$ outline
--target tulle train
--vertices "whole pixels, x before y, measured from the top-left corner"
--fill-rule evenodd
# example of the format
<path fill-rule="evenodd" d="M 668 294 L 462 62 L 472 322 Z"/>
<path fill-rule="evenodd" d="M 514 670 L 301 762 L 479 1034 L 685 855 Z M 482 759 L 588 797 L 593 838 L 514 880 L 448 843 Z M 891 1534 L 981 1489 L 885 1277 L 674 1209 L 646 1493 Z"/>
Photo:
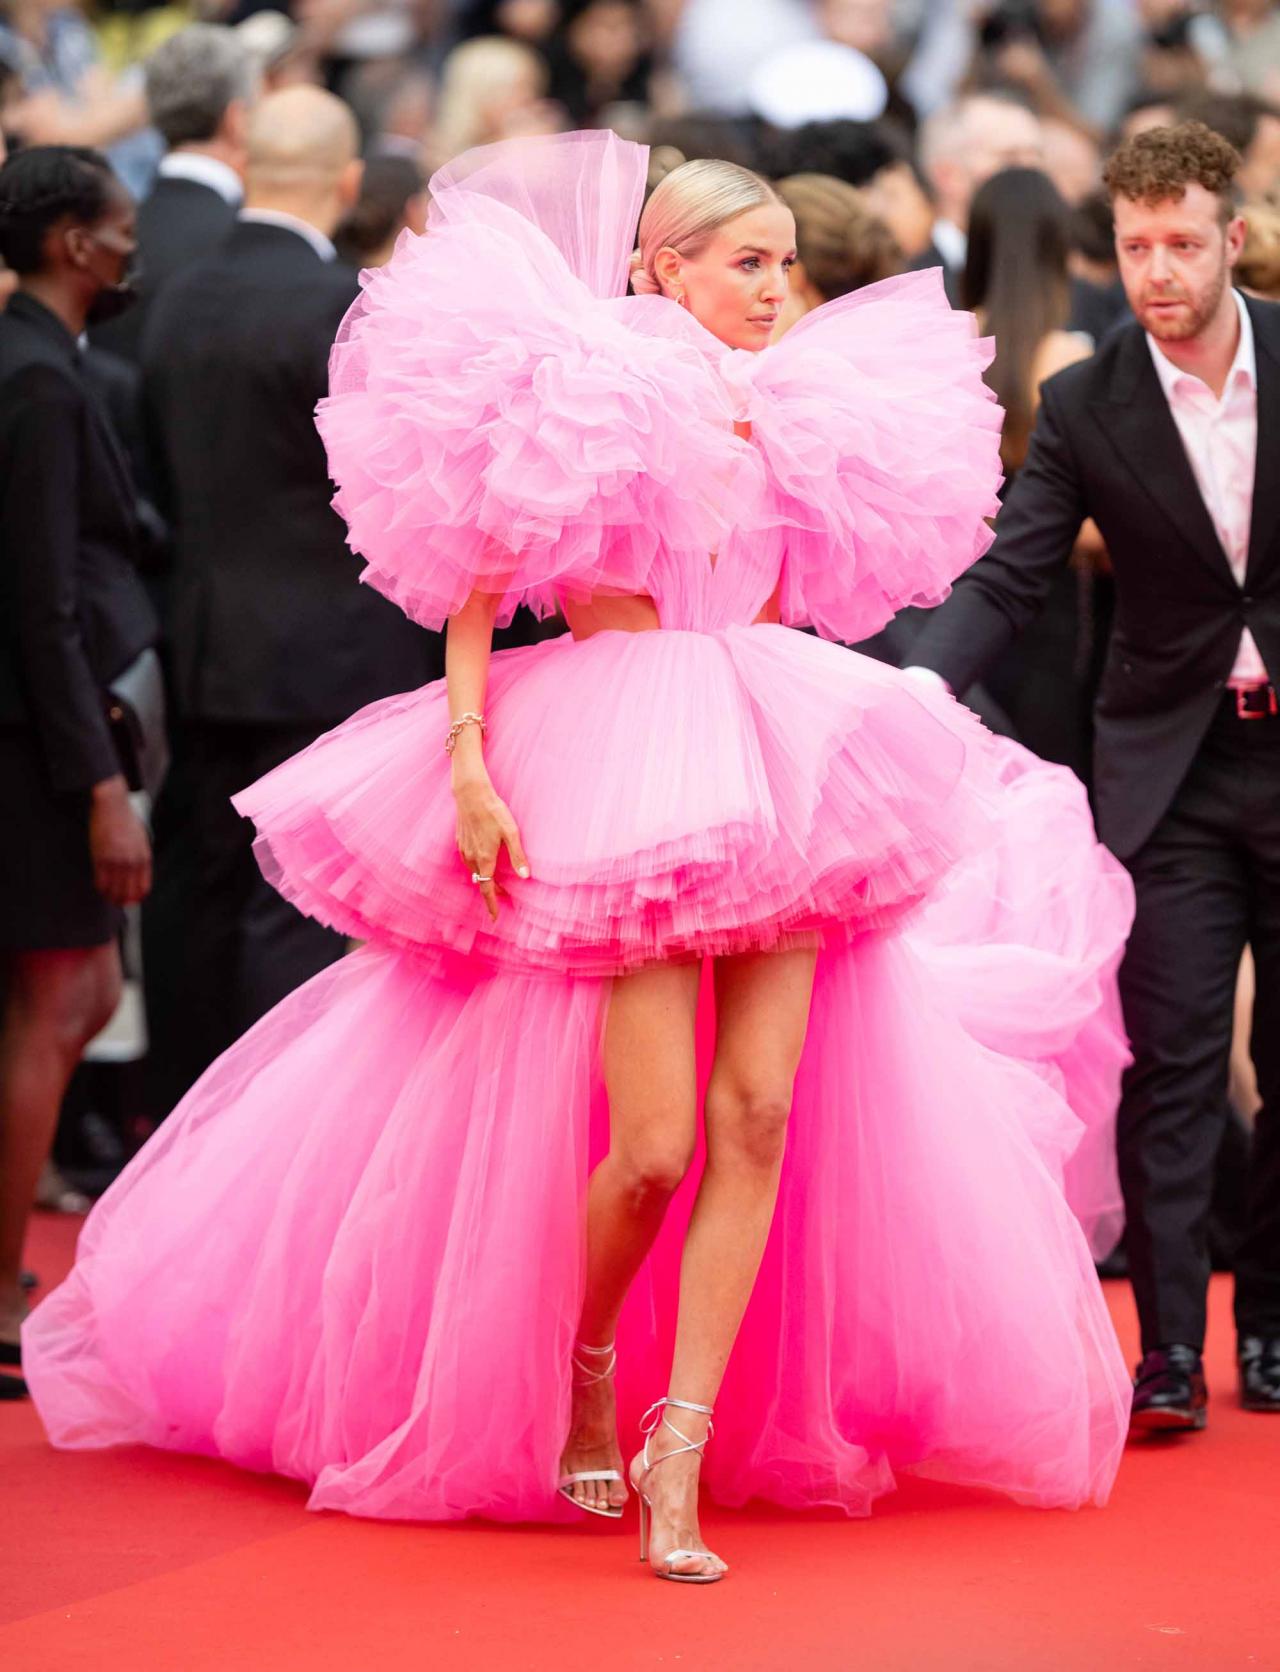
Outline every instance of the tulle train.
<path fill-rule="evenodd" d="M 213 1455 L 308 1482 L 313 1506 L 379 1517 L 548 1519 L 564 1512 L 552 1490 L 569 1410 L 568 1361 L 583 1282 L 583 1204 L 588 1165 L 607 1140 L 598 1056 L 608 985 L 592 979 L 559 982 L 366 948 L 318 977 L 264 1020 L 214 1067 L 91 1215 L 72 1277 L 30 1318 L 23 1338 L 28 1376 L 52 1440 L 67 1448 L 138 1442 Z M 902 937 L 872 934 L 821 954 L 774 1231 L 721 1398 L 706 1479 L 720 1500 L 836 1505 L 861 1515 L 903 1467 L 1006 1492 L 1029 1504 L 1072 1505 L 1105 1499 L 1123 1444 L 1129 1385 L 1081 1232 L 1033 1135 L 1071 1120 L 1045 1077 L 976 1043 L 940 999 L 923 956 Z M 696 1180 L 691 1176 L 629 1301 L 620 1327 L 620 1400 L 625 1421 L 667 1384 L 680 1235 Z"/>

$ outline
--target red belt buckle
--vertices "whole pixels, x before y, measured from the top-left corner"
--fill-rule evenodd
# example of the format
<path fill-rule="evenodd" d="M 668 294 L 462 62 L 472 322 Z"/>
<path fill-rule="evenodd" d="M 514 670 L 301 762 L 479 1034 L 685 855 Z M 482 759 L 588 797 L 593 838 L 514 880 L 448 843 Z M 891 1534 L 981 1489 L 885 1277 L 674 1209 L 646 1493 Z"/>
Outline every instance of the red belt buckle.
<path fill-rule="evenodd" d="M 1236 716 L 1243 720 L 1257 720 L 1276 716 L 1280 709 L 1275 688 L 1271 684 L 1251 687 L 1234 687 L 1236 702 Z M 1249 705 L 1249 699 L 1263 694 L 1265 693 L 1265 706 L 1254 707 Z"/>

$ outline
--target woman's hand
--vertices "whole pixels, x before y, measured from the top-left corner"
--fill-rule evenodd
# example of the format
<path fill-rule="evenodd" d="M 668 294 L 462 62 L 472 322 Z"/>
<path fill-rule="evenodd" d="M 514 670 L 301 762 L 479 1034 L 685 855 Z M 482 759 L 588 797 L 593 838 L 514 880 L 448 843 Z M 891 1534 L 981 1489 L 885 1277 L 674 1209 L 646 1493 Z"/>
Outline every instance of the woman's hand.
<path fill-rule="evenodd" d="M 511 865 L 519 877 L 528 879 L 530 870 L 513 816 L 494 788 L 486 773 L 472 770 L 464 773 L 455 773 L 453 786 L 457 812 L 457 847 L 469 874 L 474 873 L 491 880 L 478 885 L 491 919 L 497 921 L 500 897 L 508 892 L 496 879 L 496 866 L 501 848 L 505 845 Z"/>
<path fill-rule="evenodd" d="M 91 791 L 89 838 L 95 888 L 109 901 L 119 906 L 139 903 L 150 892 L 152 876 L 151 846 L 146 828 L 133 810 L 123 776 L 118 775 L 96 784 Z"/>

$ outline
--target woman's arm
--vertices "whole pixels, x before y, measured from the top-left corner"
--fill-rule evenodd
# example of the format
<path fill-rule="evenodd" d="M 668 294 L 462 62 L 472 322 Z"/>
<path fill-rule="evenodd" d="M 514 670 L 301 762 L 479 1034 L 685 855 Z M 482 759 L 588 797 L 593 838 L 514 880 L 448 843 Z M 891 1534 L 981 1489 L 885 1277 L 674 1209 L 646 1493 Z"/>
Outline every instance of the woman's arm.
<path fill-rule="evenodd" d="M 496 866 L 503 844 L 517 876 L 528 879 L 530 870 L 513 816 L 492 785 L 484 760 L 484 735 L 479 725 L 467 724 L 457 735 L 452 756 L 452 786 L 457 808 L 457 846 L 469 871 L 490 880 L 478 885 L 492 920 L 497 920 L 499 897 L 507 892 L 496 879 Z M 465 605 L 449 620 L 446 639 L 446 679 L 451 723 L 468 714 L 483 714 L 498 596 L 474 591 Z"/>
<path fill-rule="evenodd" d="M 146 127 L 149 118 L 142 90 L 120 90 L 103 85 L 87 103 L 74 103 L 51 90 L 38 92 L 19 100 L 6 111 L 6 125 L 29 145 L 68 144 L 97 147 L 110 145 Z"/>

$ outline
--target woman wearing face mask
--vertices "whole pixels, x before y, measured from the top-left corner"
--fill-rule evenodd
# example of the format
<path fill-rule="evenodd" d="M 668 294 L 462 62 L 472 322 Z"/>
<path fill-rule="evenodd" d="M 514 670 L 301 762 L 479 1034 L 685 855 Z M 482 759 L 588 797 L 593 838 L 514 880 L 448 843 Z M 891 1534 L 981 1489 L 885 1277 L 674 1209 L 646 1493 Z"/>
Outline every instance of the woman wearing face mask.
<path fill-rule="evenodd" d="M 1079 1085 L 1114 1086 L 1122 1049 L 1107 981 L 1129 922 L 1128 879 L 1096 846 L 1076 786 L 1003 752 L 950 699 L 783 622 L 856 639 L 909 599 L 935 599 L 985 545 L 998 476 L 999 413 L 980 377 L 988 353 L 923 272 L 818 307 L 769 350 L 796 254 L 793 216 L 766 181 L 729 163 L 691 162 L 662 180 L 639 219 L 646 152 L 599 132 L 473 152 L 435 176 L 430 229 L 371 276 L 340 332 L 320 424 L 364 577 L 448 636 L 445 681 L 370 707 L 236 798 L 258 825 L 263 866 L 292 901 L 369 944 L 283 1004 L 213 1067 L 94 1213 L 73 1275 L 27 1325 L 28 1377 L 56 1444 L 138 1441 L 209 1452 L 307 1479 L 313 1506 L 395 1518 L 621 1516 L 631 1484 L 641 1498 L 641 1553 L 661 1579 L 708 1584 L 727 1571 L 698 1529 L 702 1453 L 715 1495 L 866 1512 L 900 1464 L 1052 1505 L 1105 1499 L 1124 1441 L 1129 1385 L 1063 1173 L 1080 1140 Z M 566 614 L 570 637 L 493 655 L 490 635 L 521 600 Z M 653 1397 L 642 1450 L 625 1466 L 617 1429 Z"/>
<path fill-rule="evenodd" d="M 49 146 L 20 152 L 0 167 L 0 257 L 18 282 L 0 322 L 0 767 L 6 808 L 0 822 L 0 1259 L 0 1363 L 16 1366 L 22 1313 L 19 1266 L 26 1220 L 65 1090 L 85 1044 L 109 1019 L 120 992 L 119 908 L 142 899 L 150 885 L 148 836 L 132 809 L 107 713 L 107 684 L 155 641 L 155 622 L 132 563 L 136 531 L 123 457 L 81 373 L 79 340 L 87 325 L 116 311 L 129 297 L 128 273 L 135 246 L 133 203 L 96 152 Z M 12 1397 L 22 1384 L 12 1376 L 0 1381 L 0 1396 Z"/>

